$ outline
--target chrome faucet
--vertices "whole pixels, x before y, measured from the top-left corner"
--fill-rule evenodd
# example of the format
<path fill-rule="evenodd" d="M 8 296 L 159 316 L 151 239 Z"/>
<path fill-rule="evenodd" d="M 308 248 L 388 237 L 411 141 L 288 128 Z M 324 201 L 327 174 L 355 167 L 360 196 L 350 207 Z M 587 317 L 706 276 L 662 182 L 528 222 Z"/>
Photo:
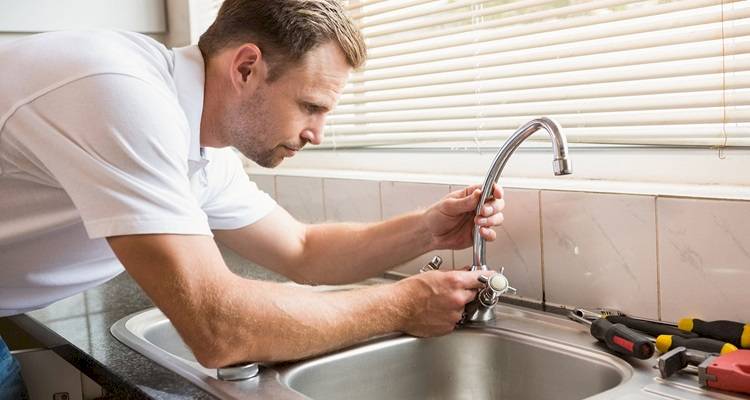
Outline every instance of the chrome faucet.
<path fill-rule="evenodd" d="M 481 197 L 476 209 L 476 215 L 480 216 L 485 202 L 492 192 L 493 184 L 497 182 L 503 169 L 511 155 L 519 146 L 526 139 L 542 127 L 550 134 L 554 152 L 553 167 L 556 176 L 571 174 L 571 164 L 567 157 L 567 142 L 557 123 L 548 118 L 538 118 L 526 123 L 510 136 L 497 153 L 488 172 L 484 183 Z M 516 293 L 515 289 L 510 286 L 507 278 L 503 274 L 504 268 L 499 273 L 492 276 L 480 276 L 479 280 L 486 285 L 480 290 L 476 298 L 466 306 L 462 323 L 469 322 L 486 322 L 494 319 L 493 309 L 498 300 L 499 296 L 507 292 Z M 475 225 L 473 231 L 473 262 L 471 270 L 480 270 L 487 271 L 485 249 L 485 241 L 480 234 L 480 227 Z"/>

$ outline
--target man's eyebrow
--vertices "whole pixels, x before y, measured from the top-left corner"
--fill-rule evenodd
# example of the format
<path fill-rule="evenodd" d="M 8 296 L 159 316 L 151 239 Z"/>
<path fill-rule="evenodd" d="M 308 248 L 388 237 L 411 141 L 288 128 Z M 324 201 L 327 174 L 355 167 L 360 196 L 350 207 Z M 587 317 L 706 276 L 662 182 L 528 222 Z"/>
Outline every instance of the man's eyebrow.
<path fill-rule="evenodd" d="M 326 112 L 330 111 L 330 107 L 324 104 L 318 103 L 314 101 L 306 100 L 302 100 L 301 103 L 307 107 L 310 107 L 318 109 L 324 112 Z"/>

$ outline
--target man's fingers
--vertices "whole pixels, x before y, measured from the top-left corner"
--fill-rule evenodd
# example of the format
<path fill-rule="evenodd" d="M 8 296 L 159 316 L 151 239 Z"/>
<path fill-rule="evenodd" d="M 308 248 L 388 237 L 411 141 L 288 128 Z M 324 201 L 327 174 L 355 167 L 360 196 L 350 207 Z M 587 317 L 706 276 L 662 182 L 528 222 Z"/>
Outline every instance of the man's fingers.
<path fill-rule="evenodd" d="M 493 185 L 493 197 L 497 199 L 500 199 L 504 197 L 504 195 L 502 187 L 496 183 L 494 184 Z"/>
<path fill-rule="evenodd" d="M 479 280 L 479 276 L 482 275 L 488 276 L 494 274 L 494 272 L 476 270 L 478 271 L 455 271 L 452 273 L 456 274 L 459 286 L 464 289 L 476 289 L 480 288 L 484 286 Z"/>
<path fill-rule="evenodd" d="M 469 196 L 461 198 L 450 198 L 445 201 L 445 208 L 447 212 L 454 215 L 462 214 L 474 210 L 481 196 L 481 192 L 478 189 Z"/>
<path fill-rule="evenodd" d="M 492 215 L 498 213 L 504 209 L 505 205 L 505 201 L 502 199 L 488 199 L 482 208 L 481 215 L 487 217 Z"/>
<path fill-rule="evenodd" d="M 493 241 L 496 239 L 497 235 L 495 231 L 492 229 L 484 227 L 480 228 L 480 236 L 486 240 L 489 241 Z"/>
<path fill-rule="evenodd" d="M 461 293 L 460 293 L 463 299 L 463 304 L 466 304 L 470 302 L 476 298 L 477 292 L 478 291 L 470 290 L 462 290 Z"/>
<path fill-rule="evenodd" d="M 484 185 L 480 184 L 474 184 L 476 185 L 472 185 L 464 189 L 464 196 L 468 196 L 472 194 L 474 192 L 478 190 L 479 190 L 481 194 L 482 186 Z"/>
<path fill-rule="evenodd" d="M 483 227 L 490 227 L 497 226 L 501 225 L 504 220 L 504 214 L 500 213 L 496 213 L 490 217 L 474 217 L 474 224 Z"/>

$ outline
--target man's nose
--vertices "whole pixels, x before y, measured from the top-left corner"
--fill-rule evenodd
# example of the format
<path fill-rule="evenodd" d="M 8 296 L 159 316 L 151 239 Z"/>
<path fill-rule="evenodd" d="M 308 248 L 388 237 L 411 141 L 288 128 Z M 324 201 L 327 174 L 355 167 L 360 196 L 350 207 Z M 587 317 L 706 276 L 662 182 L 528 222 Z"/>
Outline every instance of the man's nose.
<path fill-rule="evenodd" d="M 324 135 L 323 133 L 324 129 L 322 125 L 317 127 L 306 128 L 302 133 L 301 137 L 308 142 L 314 145 L 321 145 Z"/>

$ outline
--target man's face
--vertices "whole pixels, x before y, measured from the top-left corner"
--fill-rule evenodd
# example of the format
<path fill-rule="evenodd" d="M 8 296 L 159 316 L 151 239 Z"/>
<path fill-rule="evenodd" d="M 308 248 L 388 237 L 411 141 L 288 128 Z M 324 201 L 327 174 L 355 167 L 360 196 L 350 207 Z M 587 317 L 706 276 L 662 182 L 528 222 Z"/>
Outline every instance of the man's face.
<path fill-rule="evenodd" d="M 267 83 L 264 76 L 255 90 L 247 94 L 231 107 L 222 123 L 224 130 L 232 145 L 247 157 L 264 167 L 270 168 L 279 165 L 285 157 L 291 157 L 308 143 L 320 144 L 323 138 L 323 130 L 326 116 L 336 105 L 351 70 L 342 52 L 336 44 L 330 43 L 319 46 L 310 52 L 299 64 L 288 67 L 276 81 Z"/>

